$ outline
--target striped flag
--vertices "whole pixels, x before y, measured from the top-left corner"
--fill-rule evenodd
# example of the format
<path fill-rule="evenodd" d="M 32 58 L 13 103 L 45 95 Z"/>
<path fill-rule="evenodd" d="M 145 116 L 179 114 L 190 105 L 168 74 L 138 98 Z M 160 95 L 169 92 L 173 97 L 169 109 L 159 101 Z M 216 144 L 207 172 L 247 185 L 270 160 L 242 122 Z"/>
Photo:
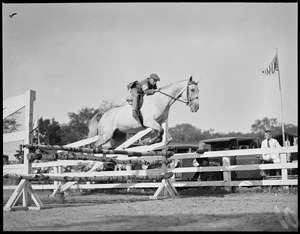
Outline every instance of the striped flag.
<path fill-rule="evenodd" d="M 275 73 L 277 70 L 278 72 L 278 59 L 277 54 L 276 54 L 270 65 L 264 70 L 261 72 L 267 75 L 271 75 Z"/>

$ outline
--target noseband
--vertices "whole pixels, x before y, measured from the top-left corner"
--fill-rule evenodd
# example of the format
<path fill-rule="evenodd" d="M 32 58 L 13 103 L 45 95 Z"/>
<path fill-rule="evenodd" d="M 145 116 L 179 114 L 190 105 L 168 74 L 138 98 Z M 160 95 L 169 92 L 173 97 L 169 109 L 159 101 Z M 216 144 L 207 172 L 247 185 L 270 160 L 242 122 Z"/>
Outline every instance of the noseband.
<path fill-rule="evenodd" d="M 187 94 L 187 99 L 186 103 L 185 101 L 186 105 L 190 105 L 192 101 L 197 100 L 195 99 L 199 99 L 198 96 L 193 98 L 190 97 L 189 88 L 188 89 L 189 85 L 193 84 L 197 85 L 198 84 L 194 81 L 189 81 L 187 87 L 186 86 Z"/>

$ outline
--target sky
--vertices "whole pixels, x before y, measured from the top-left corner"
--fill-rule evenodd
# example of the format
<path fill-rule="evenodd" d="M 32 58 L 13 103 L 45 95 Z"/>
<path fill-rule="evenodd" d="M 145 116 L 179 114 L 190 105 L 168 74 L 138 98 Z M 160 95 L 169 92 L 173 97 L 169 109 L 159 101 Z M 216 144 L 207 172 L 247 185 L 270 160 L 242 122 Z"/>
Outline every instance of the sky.
<path fill-rule="evenodd" d="M 162 87 L 171 83 L 193 77 L 198 83 L 200 109 L 193 114 L 185 104 L 177 102 L 171 107 L 168 122 L 170 128 L 177 124 L 188 123 L 202 130 L 212 130 L 223 133 L 236 132 L 250 133 L 253 122 L 265 118 L 275 118 L 281 123 L 298 125 L 298 82 L 297 78 L 298 50 L 298 3 L 68 3 L 12 4 L 2 3 L 3 41 L 3 99 L 22 94 L 29 90 L 36 90 L 36 100 L 34 104 L 34 116 L 53 119 L 62 124 L 69 122 L 68 112 L 78 113 L 83 107 L 98 108 L 104 100 L 120 105 L 129 94 L 126 85 L 132 81 L 145 79 L 152 73 L 158 74 L 161 79 L 157 86 Z M 279 61 L 279 73 L 267 76 L 261 73 L 273 60 L 277 50 Z M 281 84 L 281 93 L 279 89 L 279 76 Z M 17 15 L 9 17 L 15 11 Z"/>

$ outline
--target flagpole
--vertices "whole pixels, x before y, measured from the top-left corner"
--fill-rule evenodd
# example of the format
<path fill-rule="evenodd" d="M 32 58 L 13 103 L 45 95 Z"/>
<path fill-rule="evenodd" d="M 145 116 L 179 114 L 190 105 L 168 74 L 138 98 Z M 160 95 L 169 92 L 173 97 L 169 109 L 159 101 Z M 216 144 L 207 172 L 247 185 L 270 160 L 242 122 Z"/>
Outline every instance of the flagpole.
<path fill-rule="evenodd" d="M 37 132 L 38 142 L 39 146 L 41 144 L 40 141 L 40 136 L 39 123 L 39 119 L 37 115 Z"/>
<path fill-rule="evenodd" d="M 280 79 L 279 61 L 278 55 L 278 51 L 276 48 L 277 67 L 278 65 L 278 76 L 279 84 L 280 96 L 281 106 L 281 110 L 282 126 L 282 134 L 283 142 L 283 146 L 286 146 L 285 138 L 284 127 L 283 109 L 282 98 L 281 84 Z"/>

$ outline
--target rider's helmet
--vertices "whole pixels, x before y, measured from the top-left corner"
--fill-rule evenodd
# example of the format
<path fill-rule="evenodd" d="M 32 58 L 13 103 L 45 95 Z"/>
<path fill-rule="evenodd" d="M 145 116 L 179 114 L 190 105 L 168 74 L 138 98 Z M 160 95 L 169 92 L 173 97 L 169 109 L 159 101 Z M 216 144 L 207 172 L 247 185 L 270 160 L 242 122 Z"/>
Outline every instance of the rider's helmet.
<path fill-rule="evenodd" d="M 150 76 L 150 78 L 151 78 L 156 81 L 160 81 L 160 79 L 158 75 L 154 73 L 153 72 Z"/>

